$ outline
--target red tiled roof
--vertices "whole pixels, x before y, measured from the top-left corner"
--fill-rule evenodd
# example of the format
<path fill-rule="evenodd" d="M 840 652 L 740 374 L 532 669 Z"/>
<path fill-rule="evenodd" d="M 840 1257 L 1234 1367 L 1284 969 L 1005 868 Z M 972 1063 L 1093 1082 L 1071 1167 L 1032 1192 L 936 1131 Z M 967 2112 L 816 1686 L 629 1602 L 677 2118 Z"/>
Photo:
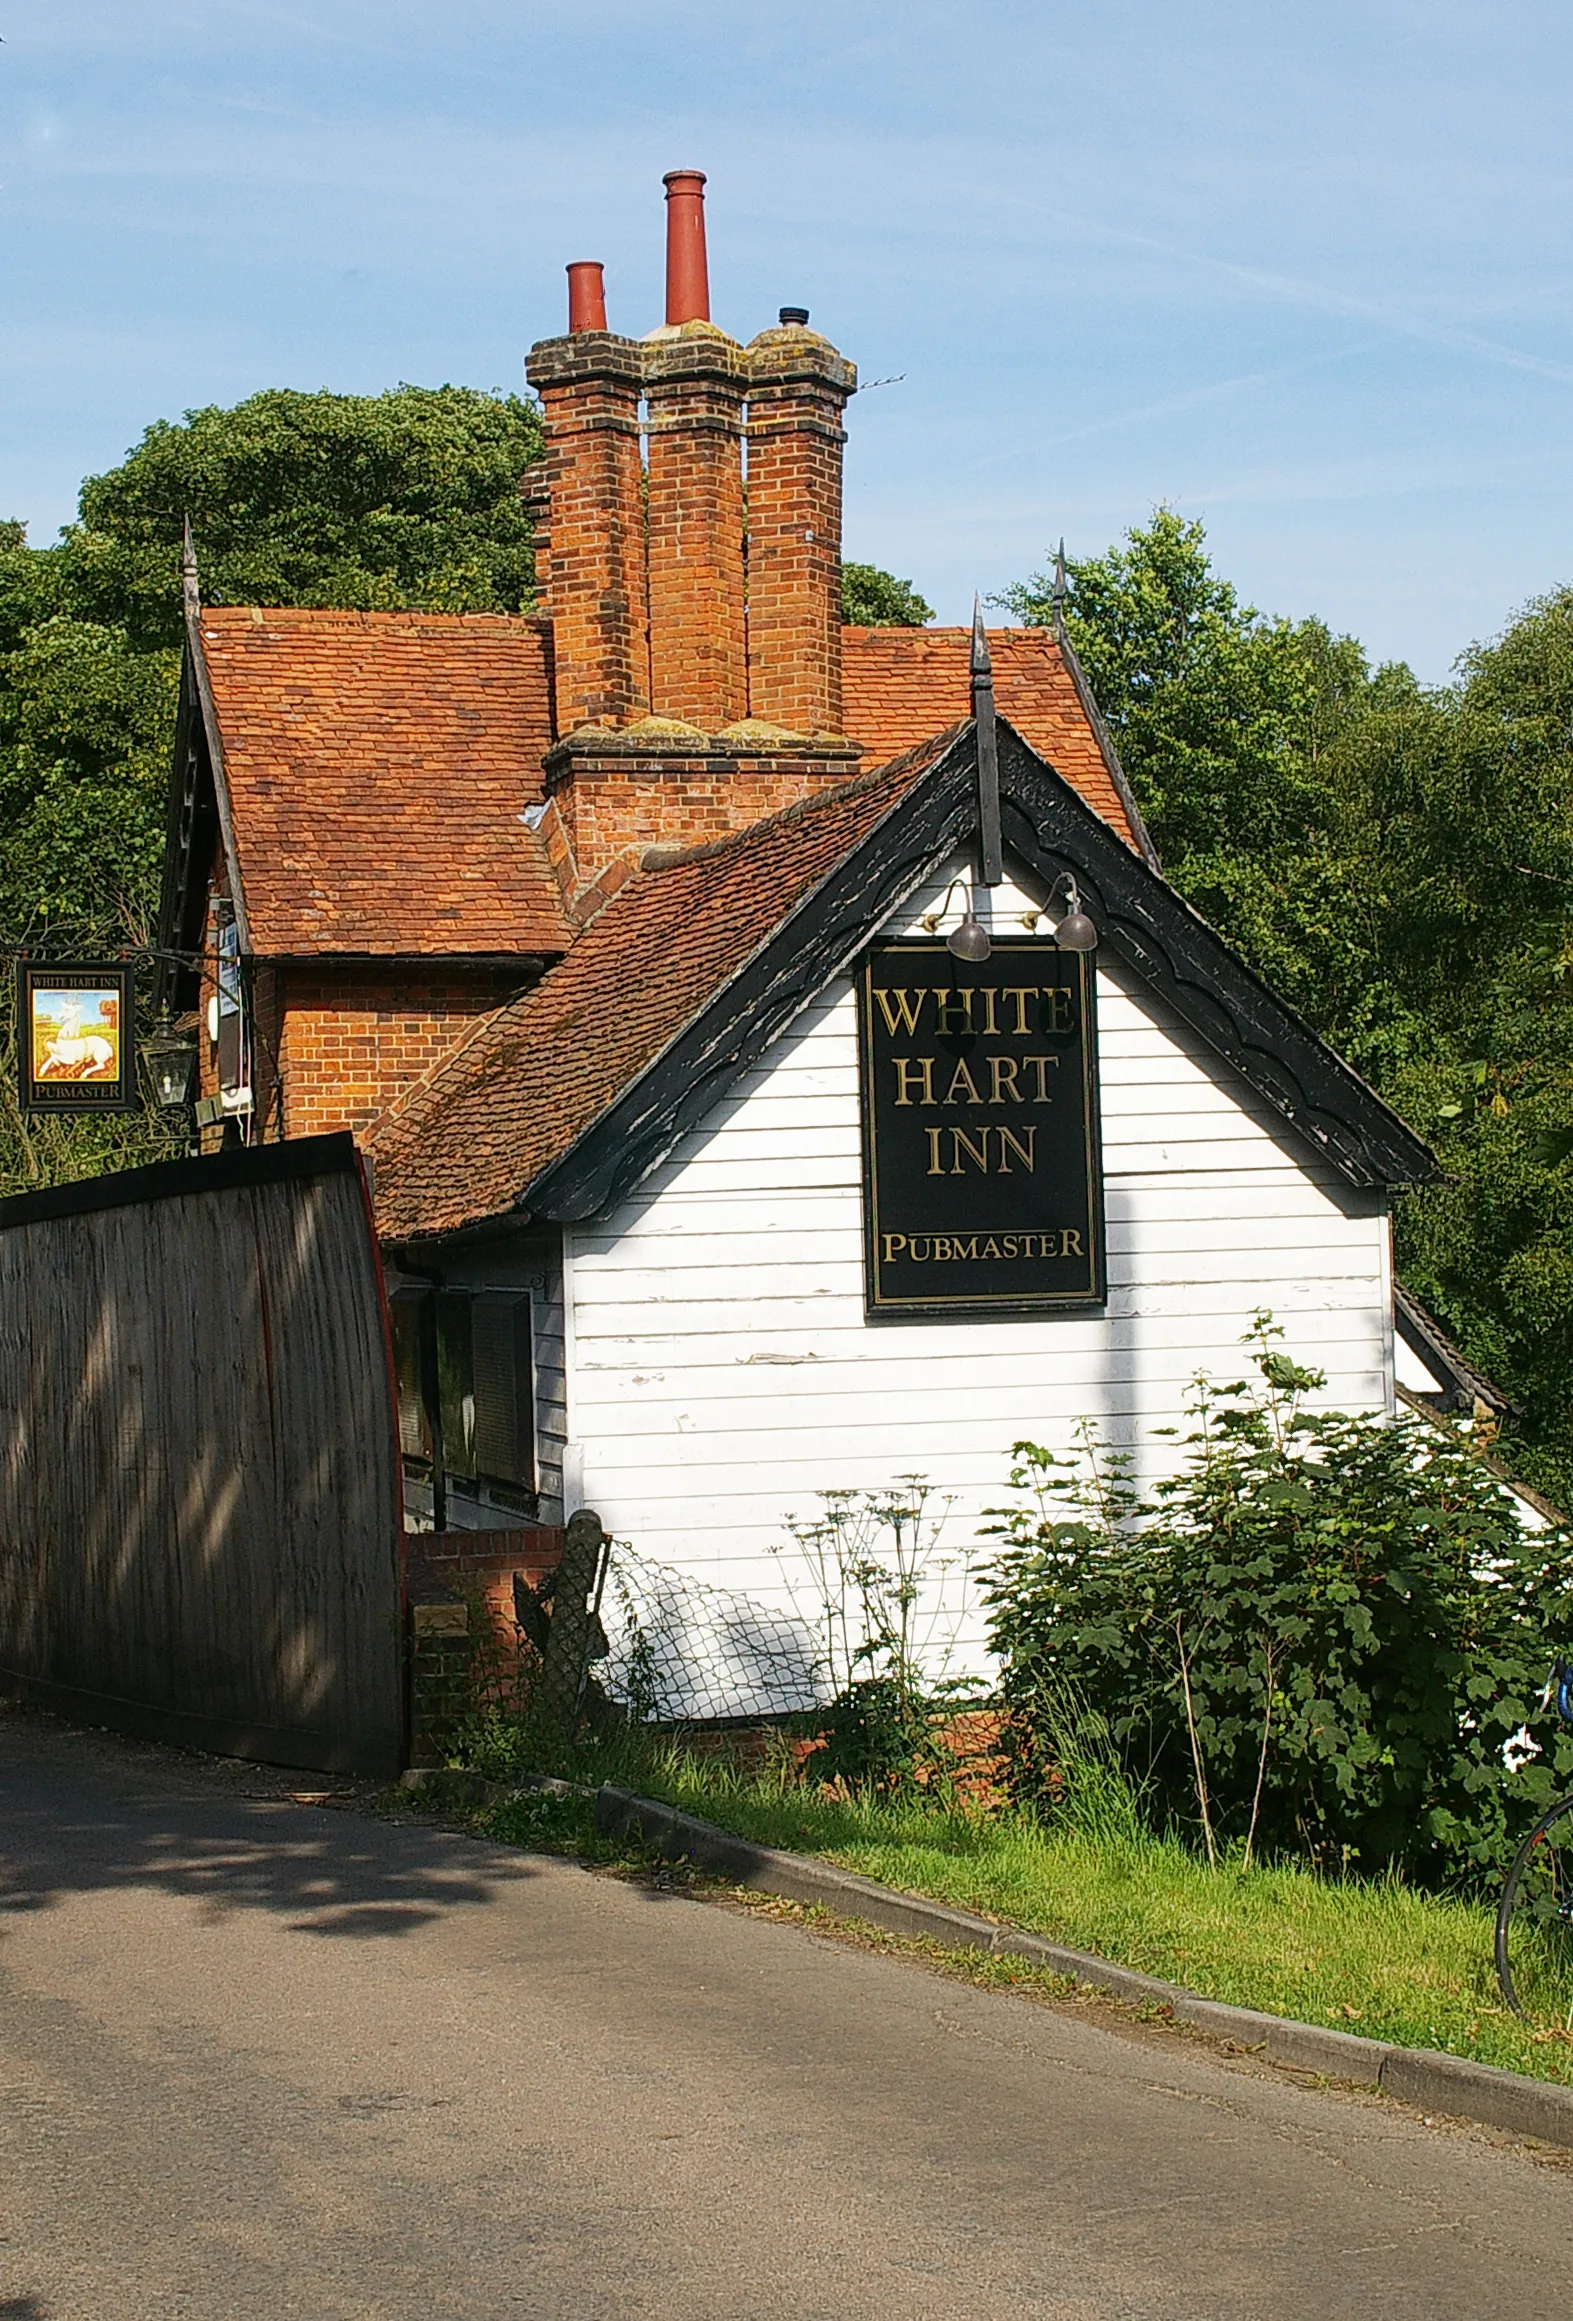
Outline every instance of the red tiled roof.
<path fill-rule="evenodd" d="M 849 736 L 863 744 L 870 764 L 878 765 L 970 714 L 970 630 L 962 628 L 845 628 L 843 635 L 844 723 Z M 1096 736 L 1050 631 L 1019 627 L 988 631 L 997 710 L 1124 838 L 1134 845 L 1134 834 Z"/>
<path fill-rule="evenodd" d="M 540 758 L 552 740 L 549 622 L 517 616 L 205 608 L 200 633 L 217 713 L 252 945 L 260 955 L 561 952 L 572 938 L 542 842 L 519 818 L 542 794 Z M 873 768 L 928 740 L 970 713 L 967 629 L 844 629 L 845 726 Z M 990 631 L 998 710 L 1128 840 L 1131 827 L 1075 687 L 1048 631 Z"/>
<path fill-rule="evenodd" d="M 201 619 L 203 650 L 217 713 L 252 945 L 260 955 L 561 952 L 571 937 L 541 840 L 518 817 L 542 796 L 541 757 L 552 739 L 548 625 L 525 617 L 205 607 Z"/>
<path fill-rule="evenodd" d="M 505 1213 L 677 1036 L 810 891 L 878 822 L 938 754 L 924 749 L 709 846 L 635 875 L 538 986 L 485 1022 L 456 1053 L 374 1127 L 370 1136 L 378 1230 L 389 1240 L 442 1232 Z"/>

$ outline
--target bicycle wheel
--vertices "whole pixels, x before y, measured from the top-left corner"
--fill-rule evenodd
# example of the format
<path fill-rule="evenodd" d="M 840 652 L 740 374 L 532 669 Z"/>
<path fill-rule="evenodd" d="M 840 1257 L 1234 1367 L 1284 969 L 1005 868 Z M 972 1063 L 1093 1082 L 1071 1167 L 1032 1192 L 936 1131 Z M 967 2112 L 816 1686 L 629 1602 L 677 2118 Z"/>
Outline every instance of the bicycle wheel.
<path fill-rule="evenodd" d="M 1507 2005 L 1520 2016 L 1548 2027 L 1573 2029 L 1573 1794 L 1553 1803 L 1520 1847 L 1505 1881 L 1497 1918 L 1495 1952 L 1498 1980 Z"/>

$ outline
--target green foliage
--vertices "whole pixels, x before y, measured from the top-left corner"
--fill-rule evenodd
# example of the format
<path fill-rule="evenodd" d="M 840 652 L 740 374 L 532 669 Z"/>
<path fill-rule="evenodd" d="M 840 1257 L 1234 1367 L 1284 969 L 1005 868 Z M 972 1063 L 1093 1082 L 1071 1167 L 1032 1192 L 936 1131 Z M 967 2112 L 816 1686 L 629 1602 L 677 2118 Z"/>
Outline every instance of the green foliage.
<path fill-rule="evenodd" d="M 842 616 L 845 623 L 857 626 L 922 626 L 934 619 L 933 610 L 911 584 L 871 565 L 847 561 L 842 567 Z"/>
<path fill-rule="evenodd" d="M 87 616 L 119 622 L 139 647 L 179 642 L 179 563 L 183 522 L 189 517 L 197 546 L 204 598 L 210 602 L 456 611 L 516 611 L 529 606 L 533 585 L 531 526 L 520 499 L 520 476 L 541 453 L 539 423 L 531 405 L 469 389 L 402 387 L 374 397 L 268 390 L 231 409 L 207 408 L 152 426 L 118 469 L 83 484 L 78 522 L 55 553 L 69 597 Z"/>
<path fill-rule="evenodd" d="M 1144 1506 L 1133 1500 L 1120 1467 L 1089 1437 L 1069 1462 L 1031 1444 L 1018 1444 L 1000 1555 L 985 1590 L 1025 1787 L 1051 1802 L 1062 1780 L 1058 1745 L 1067 1697 L 1080 1702 L 1161 1824 L 1199 1832 L 1210 1854 L 1234 1847 L 1302 1858 L 1321 1868 L 1395 1869 L 1432 1883 L 1469 1882 L 1500 1870 L 1512 1844 L 1573 1769 L 1573 1740 L 1540 1698 L 1549 1666 L 1573 1621 L 1565 1536 L 1523 1533 L 1515 1504 L 1468 1439 L 1413 1423 L 1306 1410 L 1301 1397 L 1323 1381 L 1286 1358 L 1264 1316 L 1253 1337 L 1259 1384 L 1199 1385 L 1185 1461 Z"/>

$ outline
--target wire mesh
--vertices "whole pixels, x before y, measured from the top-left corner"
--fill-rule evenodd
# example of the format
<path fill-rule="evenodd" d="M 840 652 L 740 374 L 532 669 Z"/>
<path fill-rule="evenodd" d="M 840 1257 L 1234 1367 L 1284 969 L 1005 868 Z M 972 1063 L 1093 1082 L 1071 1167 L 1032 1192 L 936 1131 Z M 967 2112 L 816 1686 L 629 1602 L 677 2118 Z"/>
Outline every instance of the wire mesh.
<path fill-rule="evenodd" d="M 812 1709 L 828 1698 L 819 1639 L 812 1625 L 796 1613 L 645 1559 L 621 1543 L 614 1546 L 599 1611 L 608 1650 L 595 1669 L 596 1682 L 635 1719 L 648 1722 L 701 1722 L 770 1717 Z"/>

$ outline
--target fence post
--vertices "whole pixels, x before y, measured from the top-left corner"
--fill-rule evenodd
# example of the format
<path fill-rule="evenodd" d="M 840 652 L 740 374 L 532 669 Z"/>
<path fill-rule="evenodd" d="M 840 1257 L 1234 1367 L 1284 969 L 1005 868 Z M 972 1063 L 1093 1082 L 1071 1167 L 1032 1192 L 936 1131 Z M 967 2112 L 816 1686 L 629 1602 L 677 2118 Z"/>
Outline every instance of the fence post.
<path fill-rule="evenodd" d="M 572 1739 L 589 1659 L 594 1616 L 593 1601 L 606 1541 L 600 1519 L 592 1509 L 579 1509 L 567 1521 L 561 1558 L 554 1581 L 550 1622 L 540 1684 L 542 1719 L 547 1730 L 565 1742 Z"/>

